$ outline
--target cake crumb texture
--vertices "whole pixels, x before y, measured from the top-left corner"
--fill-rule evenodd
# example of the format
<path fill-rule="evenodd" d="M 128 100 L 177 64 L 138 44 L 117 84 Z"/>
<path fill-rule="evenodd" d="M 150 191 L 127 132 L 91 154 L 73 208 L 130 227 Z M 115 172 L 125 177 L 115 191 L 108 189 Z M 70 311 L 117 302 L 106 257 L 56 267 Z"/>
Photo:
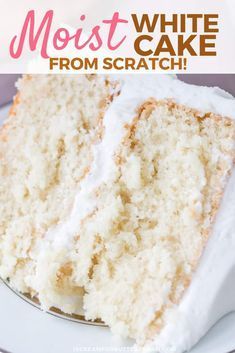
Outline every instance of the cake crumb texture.
<path fill-rule="evenodd" d="M 101 186 L 97 194 L 97 211 L 85 221 L 81 230 L 78 245 L 80 252 L 77 268 L 78 278 L 84 271 L 84 264 L 89 262 L 83 260 L 84 249 L 92 249 L 90 256 L 90 266 L 84 277 L 79 280 L 85 287 L 84 305 L 87 318 L 92 319 L 99 317 L 107 323 L 115 333 L 134 338 L 141 344 L 154 337 L 164 327 L 167 315 L 173 306 L 178 304 L 190 282 L 211 231 L 215 215 L 218 209 L 227 178 L 231 170 L 235 153 L 234 148 L 235 125 L 234 121 L 211 114 L 201 115 L 197 112 L 169 101 L 159 101 L 149 100 L 139 109 L 139 113 L 132 125 L 128 127 L 126 136 L 116 153 L 116 173 L 112 181 Z M 87 244 L 89 240 L 93 246 Z"/>
<path fill-rule="evenodd" d="M 62 221 L 71 210 L 74 200 L 74 195 L 79 188 L 79 184 L 89 170 L 93 157 L 91 149 L 92 145 L 100 139 L 102 134 L 102 117 L 111 99 L 109 83 L 99 76 L 89 75 L 66 76 L 60 75 L 29 75 L 23 77 L 18 83 L 19 92 L 16 97 L 9 117 L 2 128 L 0 134 L 0 277 L 9 278 L 14 287 L 23 292 L 31 291 L 26 279 L 35 271 L 35 264 L 32 260 L 33 255 L 48 229 Z"/>
<path fill-rule="evenodd" d="M 24 77 L 19 83 L 20 92 L 17 96 L 9 118 L 1 129 L 0 138 L 0 277 L 10 280 L 11 285 L 19 291 L 29 293 L 38 297 L 44 309 L 55 306 L 67 313 L 80 313 L 81 305 L 88 320 L 102 319 L 118 335 L 134 338 L 139 345 L 144 345 L 155 338 L 166 324 L 173 308 L 180 303 L 186 290 L 193 281 L 193 276 L 208 240 L 213 232 L 213 226 L 235 158 L 235 120 L 210 112 L 201 112 L 167 99 L 156 99 L 161 89 L 156 89 L 155 98 L 147 97 L 148 92 L 154 93 L 154 87 L 148 83 L 148 89 L 143 99 L 143 91 L 136 88 L 127 100 L 130 86 L 118 82 L 118 93 L 112 82 L 102 76 L 88 75 L 67 76 L 57 75 L 40 76 L 35 75 Z M 168 97 L 171 93 L 168 85 L 176 83 L 164 79 L 162 84 Z M 198 97 L 195 87 L 189 96 Z M 206 106 L 214 106 L 210 99 Z M 112 101 L 112 96 L 121 94 Z"/>

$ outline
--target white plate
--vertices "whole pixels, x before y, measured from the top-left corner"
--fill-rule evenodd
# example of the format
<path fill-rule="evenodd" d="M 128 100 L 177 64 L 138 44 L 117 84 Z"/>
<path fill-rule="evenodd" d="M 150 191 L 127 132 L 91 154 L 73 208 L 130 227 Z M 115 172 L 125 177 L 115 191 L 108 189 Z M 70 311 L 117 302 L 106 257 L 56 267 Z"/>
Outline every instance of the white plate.
<path fill-rule="evenodd" d="M 1 348 L 12 353 L 62 353 L 91 352 L 126 352 L 131 351 L 131 341 L 121 341 L 113 336 L 108 328 L 81 324 L 56 317 L 42 312 L 19 297 L 8 288 L 4 283 L 0 282 L 0 353 L 1 353 Z M 232 313 L 220 321 L 201 341 L 190 353 L 226 353 L 235 350 L 235 313 Z M 6 107 L 0 110 L 0 119 L 5 118 L 10 107 Z"/>

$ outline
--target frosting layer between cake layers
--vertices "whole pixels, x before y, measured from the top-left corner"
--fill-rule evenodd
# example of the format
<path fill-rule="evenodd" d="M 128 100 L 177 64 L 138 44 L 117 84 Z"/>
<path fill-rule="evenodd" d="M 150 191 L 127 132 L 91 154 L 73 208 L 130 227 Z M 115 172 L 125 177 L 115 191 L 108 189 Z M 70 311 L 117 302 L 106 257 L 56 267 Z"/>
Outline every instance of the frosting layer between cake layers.
<path fill-rule="evenodd" d="M 115 76 L 110 77 L 119 83 L 117 88 L 121 93 L 115 98 L 104 116 L 104 136 L 102 142 L 94 147 L 94 160 L 89 175 L 82 183 L 81 188 L 76 196 L 73 210 L 68 220 L 47 232 L 46 241 L 40 248 L 40 259 L 43 264 L 45 250 L 52 249 L 56 251 L 63 247 L 71 248 L 72 240 L 81 220 L 95 208 L 95 201 L 92 195 L 94 189 L 111 177 L 114 164 L 113 155 L 123 136 L 125 123 L 131 123 L 136 114 L 136 108 L 150 98 L 161 99 L 172 99 L 178 103 L 196 109 L 202 113 L 210 112 L 235 119 L 235 99 L 229 94 L 218 88 L 200 87 L 186 84 L 180 81 L 173 76 L 149 75 Z M 179 305 L 172 309 L 169 314 L 168 323 L 154 343 L 154 348 L 161 353 L 180 353 L 191 348 L 209 329 L 218 319 L 227 313 L 235 310 L 235 257 L 234 253 L 235 247 L 235 170 L 233 170 L 217 216 L 210 239 L 202 257 L 198 268 L 189 287 Z"/>

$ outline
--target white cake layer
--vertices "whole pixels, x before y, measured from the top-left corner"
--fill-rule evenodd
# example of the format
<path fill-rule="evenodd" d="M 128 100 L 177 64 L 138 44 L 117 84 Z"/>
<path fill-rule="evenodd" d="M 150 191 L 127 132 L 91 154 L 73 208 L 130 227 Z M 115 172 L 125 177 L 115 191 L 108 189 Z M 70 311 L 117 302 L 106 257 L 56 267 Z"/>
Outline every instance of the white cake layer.
<path fill-rule="evenodd" d="M 40 255 L 35 254 L 42 272 L 45 265 L 45 276 L 47 263 L 45 259 L 49 251 L 56 252 L 65 247 L 69 249 L 73 246 L 72 241 L 81 220 L 95 208 L 95 202 L 91 195 L 94 189 L 111 177 L 114 164 L 113 155 L 123 136 L 125 123 L 131 123 L 136 114 L 136 109 L 149 98 L 162 99 L 166 98 L 173 99 L 179 103 L 198 110 L 203 113 L 210 112 L 235 119 L 235 98 L 218 88 L 200 87 L 186 84 L 180 81 L 173 76 L 149 75 L 134 75 L 130 76 L 122 75 L 120 76 L 112 76 L 113 80 L 119 81 L 120 96 L 116 97 L 106 113 L 104 119 L 105 134 L 101 143 L 94 148 L 95 158 L 88 177 L 82 182 L 81 190 L 76 196 L 72 213 L 67 221 L 48 232 L 45 241 L 39 247 Z M 179 306 L 173 309 L 168 319 L 169 324 L 165 327 L 154 344 L 156 349 L 163 353 L 175 352 L 180 353 L 192 347 L 220 317 L 235 309 L 235 225 L 235 172 L 233 172 L 225 195 L 210 239 L 191 284 Z M 42 285 L 39 276 L 35 285 L 39 290 Z"/>

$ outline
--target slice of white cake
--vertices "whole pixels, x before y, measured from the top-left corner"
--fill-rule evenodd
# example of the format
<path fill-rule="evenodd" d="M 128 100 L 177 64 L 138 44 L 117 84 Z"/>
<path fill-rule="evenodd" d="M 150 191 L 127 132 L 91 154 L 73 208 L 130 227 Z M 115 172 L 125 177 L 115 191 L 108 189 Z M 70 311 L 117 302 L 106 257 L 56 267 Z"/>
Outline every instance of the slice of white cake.
<path fill-rule="evenodd" d="M 182 305 L 187 294 L 193 287 L 198 269 L 204 262 L 204 249 L 208 248 L 208 238 L 212 241 L 211 262 L 214 268 L 213 255 L 220 245 L 216 240 L 214 226 L 219 219 L 218 215 L 224 192 L 234 165 L 235 153 L 235 101 L 223 91 L 184 84 L 174 77 L 146 75 L 112 77 L 92 76 L 35 76 L 23 79 L 20 85 L 19 99 L 2 131 L 0 175 L 0 276 L 8 279 L 17 290 L 38 296 L 44 310 L 55 306 L 68 313 L 79 313 L 82 307 L 87 319 L 101 319 L 117 334 L 134 338 L 139 345 L 146 345 L 156 340 L 172 320 L 174 310 Z M 224 242 L 235 236 L 230 234 L 234 216 L 226 216 Z M 205 332 L 205 328 L 193 336 L 192 345 Z M 191 345 L 187 341 L 178 348 L 183 350 Z M 235 206 L 235 192 L 231 192 L 232 201 Z"/>
<path fill-rule="evenodd" d="M 32 290 L 27 282 L 27 276 L 35 271 L 36 264 L 32 260 L 32 254 L 37 250 L 47 230 L 67 217 L 73 207 L 74 195 L 79 188 L 80 182 L 89 171 L 93 157 L 91 147 L 102 138 L 102 121 L 105 110 L 112 99 L 111 95 L 113 90 L 110 83 L 102 77 L 96 76 L 87 76 L 33 75 L 22 78 L 18 83 L 19 92 L 16 97 L 8 119 L 2 128 L 0 134 L 0 258 L 0 276 L 4 278 L 10 278 L 11 285 L 23 292 Z"/>
<path fill-rule="evenodd" d="M 92 260 L 86 273 L 87 277 L 81 281 L 85 284 L 86 294 L 84 299 L 86 314 L 89 319 L 102 318 L 117 333 L 135 338 L 138 343 L 144 343 L 149 339 L 153 339 L 166 323 L 168 312 L 174 305 L 179 303 L 185 290 L 190 284 L 195 269 L 211 231 L 215 215 L 218 209 L 225 183 L 231 170 L 235 151 L 234 147 L 235 125 L 232 120 L 211 114 L 202 115 L 191 109 L 171 102 L 150 100 L 144 103 L 133 122 L 127 129 L 127 134 L 115 152 L 115 171 L 109 181 L 102 184 L 97 191 L 97 208 L 83 223 L 79 231 L 78 250 L 82 254 L 77 258 L 82 260 L 78 266 L 84 266 L 82 253 L 89 239 L 92 243 L 89 256 Z"/>

